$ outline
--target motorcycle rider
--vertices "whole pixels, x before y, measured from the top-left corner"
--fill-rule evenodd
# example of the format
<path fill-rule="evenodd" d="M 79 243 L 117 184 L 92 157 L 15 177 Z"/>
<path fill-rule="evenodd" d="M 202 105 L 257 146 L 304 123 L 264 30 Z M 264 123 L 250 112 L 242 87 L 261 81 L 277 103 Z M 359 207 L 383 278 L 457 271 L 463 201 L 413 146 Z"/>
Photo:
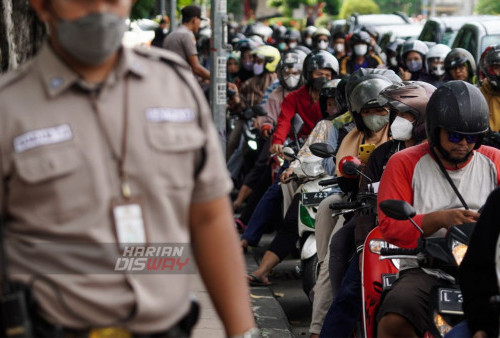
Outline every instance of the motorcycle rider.
<path fill-rule="evenodd" d="M 427 73 L 421 76 L 421 80 L 430 84 L 436 87 L 438 87 L 445 82 L 445 75 L 446 77 L 444 62 L 446 56 L 451 50 L 449 47 L 443 44 L 436 44 L 430 48 L 425 58 Z"/>
<path fill-rule="evenodd" d="M 476 63 L 471 53 L 465 49 L 461 48 L 453 48 L 446 56 L 444 62 L 445 69 L 446 73 L 446 80 L 459 80 L 466 81 L 473 84 L 476 83 Z"/>
<path fill-rule="evenodd" d="M 324 321 L 321 332 L 321 336 L 328 337 L 347 337 L 354 331 L 354 327 L 361 314 L 361 276 L 360 265 L 364 242 L 368 234 L 376 225 L 376 213 L 367 213 L 365 208 L 362 212 L 356 212 L 352 220 L 336 232 L 330 243 L 330 254 L 329 261 L 331 268 L 336 270 L 330 272 L 331 285 L 341 285 L 338 293 L 329 309 Z M 397 116 L 390 126 L 391 134 L 393 138 L 375 149 L 369 159 L 363 172 L 371 181 L 364 176 L 360 176 L 360 192 L 369 192 L 368 184 L 372 182 L 375 186 L 379 182 L 388 159 L 395 153 L 410 146 L 421 143 L 426 137 L 425 130 L 425 109 L 429 98 L 436 88 L 428 83 L 418 81 L 392 85 L 384 89 L 380 94 L 379 101 L 382 102 L 386 101 L 390 109 L 397 112 Z M 344 275 L 337 267 L 339 261 L 351 259 Z M 346 244 L 351 247 L 346 249 Z"/>
<path fill-rule="evenodd" d="M 340 159 L 346 156 L 358 156 L 359 144 L 368 143 L 379 145 L 386 142 L 389 138 L 389 124 L 391 117 L 388 108 L 377 101 L 379 93 L 385 88 L 401 81 L 395 73 L 389 70 L 359 69 L 350 76 L 346 88 L 346 94 L 349 108 L 356 126 L 344 138 L 338 149 L 336 158 Z M 311 337 L 319 335 L 325 315 L 337 291 L 332 289 L 328 275 L 328 249 L 331 236 L 340 227 L 336 227 L 338 217 L 332 218 L 329 206 L 332 202 L 340 202 L 344 196 L 337 193 L 324 199 L 319 205 L 315 221 L 317 250 L 319 266 L 319 274 L 314 291 L 313 311 L 310 329 Z M 349 179 L 341 177 L 339 168 L 335 166 L 335 173 L 339 180 L 339 185 L 343 191 L 351 190 L 353 185 L 357 189 L 357 182 L 351 183 Z"/>
<path fill-rule="evenodd" d="M 370 55 L 371 40 L 370 36 L 367 32 L 363 31 L 359 31 L 352 35 L 349 41 L 350 47 L 352 51 L 352 55 L 345 56 L 341 61 L 340 66 L 340 74 L 343 76 L 350 74 L 357 70 L 361 68 L 375 68 L 383 64 L 382 60 L 376 55 Z"/>
<path fill-rule="evenodd" d="M 489 121 L 491 130 L 497 132 L 500 130 L 500 44 L 488 47 L 485 51 L 484 59 L 480 65 L 481 70 L 485 77 L 481 84 L 480 89 L 483 94 L 484 95 L 489 107 L 490 115 Z"/>
<path fill-rule="evenodd" d="M 304 61 L 302 74 L 304 78 L 305 84 L 295 91 L 286 96 L 281 106 L 281 112 L 278 118 L 277 124 L 271 141 L 272 145 L 271 150 L 272 154 L 276 153 L 283 157 L 283 144 L 290 129 L 290 123 L 294 115 L 297 114 L 303 119 L 304 125 L 301 130 L 301 134 L 307 135 L 311 132 L 315 125 L 322 117 L 319 105 L 319 92 L 325 83 L 337 77 L 339 72 L 339 66 L 336 58 L 328 52 L 321 50 L 319 51 L 311 52 Z"/>
<path fill-rule="evenodd" d="M 381 179 L 378 192 L 378 203 L 390 199 L 403 200 L 413 205 L 418 214 L 413 219 L 423 231 L 425 236 L 444 236 L 446 230 L 453 225 L 474 222 L 478 219 L 479 215 L 477 211 L 484 202 L 491 191 L 500 184 L 500 150 L 481 145 L 482 137 L 489 127 L 488 120 L 488 106 L 482 94 L 475 86 L 463 81 L 450 81 L 438 88 L 431 97 L 426 109 L 426 130 L 429 142 L 408 148 L 393 155 L 389 160 Z M 414 260 L 401 259 L 398 277 L 388 292 L 383 294 L 377 317 L 378 324 L 377 331 L 379 337 L 411 337 L 422 336 L 434 326 L 429 310 L 431 287 L 450 281 L 450 276 L 438 270 L 422 270 Z M 387 242 L 403 248 L 415 248 L 421 233 L 408 221 L 400 221 L 386 217 L 379 208 L 378 213 L 380 230 Z"/>
<path fill-rule="evenodd" d="M 289 50 L 284 53 L 278 65 L 277 74 L 279 81 L 279 86 L 270 93 L 264 105 L 264 110 L 268 115 L 256 117 L 255 126 L 260 129 L 260 133 L 266 140 L 256 163 L 252 169 L 246 176 L 236 198 L 233 203 L 234 210 L 238 209 L 257 187 L 267 189 L 270 183 L 265 183 L 262 181 L 270 176 L 263 172 L 267 166 L 270 144 L 270 138 L 277 120 L 278 116 L 281 111 L 280 106 L 285 96 L 298 88 L 302 85 L 302 78 L 301 74 L 306 54 L 299 50 Z M 248 223 L 252 212 L 255 207 L 255 203 L 243 209 L 239 220 L 244 224 Z M 252 197 L 253 199 L 262 197 L 263 192 L 256 196 Z"/>
<path fill-rule="evenodd" d="M 287 211 L 281 227 L 269 247 L 266 251 L 257 269 L 247 275 L 251 285 L 266 285 L 270 284 L 268 276 L 272 269 L 288 255 L 295 248 L 298 238 L 298 226 L 299 202 L 301 195 L 300 193 L 294 196 Z M 320 92 L 320 96 L 321 108 L 323 119 L 318 122 L 297 154 L 298 159 L 291 162 L 290 167 L 283 172 L 280 177 L 282 184 L 285 184 L 289 176 L 293 173 L 294 169 L 299 168 L 309 157 L 313 156 L 309 148 L 311 144 L 326 141 L 329 133 L 336 130 L 332 124 L 332 119 L 336 117 L 339 111 L 335 102 L 335 90 L 338 84 L 342 80 L 336 79 L 327 82 Z"/>
<path fill-rule="evenodd" d="M 297 114 L 303 119 L 304 123 L 298 137 L 309 135 L 315 125 L 322 117 L 319 105 L 319 91 L 326 82 L 338 74 L 338 63 L 334 56 L 327 52 L 323 51 L 311 52 L 304 60 L 302 71 L 303 77 L 306 83 L 296 90 L 288 94 L 283 100 L 281 107 L 281 112 L 278 117 L 277 125 L 271 139 L 272 145 L 270 149 L 270 154 L 277 154 L 283 157 L 283 144 L 289 132 L 293 116 Z M 281 207 L 283 195 L 280 187 L 277 182 L 270 186 L 259 202 L 254 211 L 246 229 L 242 235 L 241 240 L 241 244 L 244 249 L 250 245 L 252 246 L 257 245 L 269 220 L 281 215 Z M 287 162 L 282 169 L 286 169 Z"/>
<path fill-rule="evenodd" d="M 423 75 L 426 71 L 424 62 L 426 55 L 429 50 L 428 46 L 423 42 L 419 40 L 415 40 L 411 41 L 408 41 L 403 44 L 401 51 L 401 57 L 404 67 L 400 70 L 401 74 L 400 75 L 403 81 L 415 81 L 420 80 Z"/>

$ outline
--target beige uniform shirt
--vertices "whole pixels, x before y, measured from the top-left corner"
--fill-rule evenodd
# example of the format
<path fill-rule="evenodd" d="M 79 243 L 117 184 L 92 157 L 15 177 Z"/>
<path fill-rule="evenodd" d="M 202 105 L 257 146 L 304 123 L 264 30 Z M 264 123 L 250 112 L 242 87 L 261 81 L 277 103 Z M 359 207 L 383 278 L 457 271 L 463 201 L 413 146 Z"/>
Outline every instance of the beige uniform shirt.
<path fill-rule="evenodd" d="M 119 63 L 103 85 L 97 98 L 99 116 L 93 111 L 87 86 L 46 45 L 35 59 L 17 72 L 0 77 L 0 168 L 2 176 L 0 202 L 3 207 L 6 246 L 12 279 L 27 283 L 31 282 L 43 316 L 50 322 L 73 328 L 120 325 L 138 333 L 157 332 L 169 328 L 185 315 L 189 308 L 188 295 L 190 276 L 186 274 L 117 273 L 113 271 L 119 250 L 110 211 L 110 200 L 120 195 L 120 185 L 115 154 L 120 154 L 125 101 L 129 108 L 128 146 L 125 167 L 133 194 L 142 196 L 147 243 L 189 243 L 188 213 L 191 203 L 207 201 L 226 195 L 230 191 L 231 183 L 220 151 L 220 147 L 209 109 L 189 68 L 177 55 L 160 50 L 123 50 Z M 207 151 L 205 165 L 196 179 L 194 173 L 203 145 Z M 124 101 L 124 78 L 128 78 L 130 96 Z M 168 65 L 160 57 L 170 60 Z M 47 275 L 34 278 L 35 274 Z"/>
<path fill-rule="evenodd" d="M 192 31 L 190 31 L 185 25 L 181 25 L 175 30 L 167 36 L 164 40 L 163 47 L 178 54 L 187 62 L 188 62 L 190 56 L 198 54 L 196 46 L 196 39 Z"/>

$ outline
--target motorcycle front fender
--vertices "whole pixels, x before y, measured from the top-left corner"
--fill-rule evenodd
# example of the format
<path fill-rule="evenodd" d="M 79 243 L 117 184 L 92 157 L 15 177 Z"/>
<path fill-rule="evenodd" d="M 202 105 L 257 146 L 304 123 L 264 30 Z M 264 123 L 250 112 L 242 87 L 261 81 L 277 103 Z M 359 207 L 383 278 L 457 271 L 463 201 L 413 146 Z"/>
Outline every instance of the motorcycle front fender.
<path fill-rule="evenodd" d="M 301 260 L 305 260 L 310 258 L 316 254 L 317 250 L 315 236 L 314 234 L 310 234 L 304 243 L 301 250 Z"/>

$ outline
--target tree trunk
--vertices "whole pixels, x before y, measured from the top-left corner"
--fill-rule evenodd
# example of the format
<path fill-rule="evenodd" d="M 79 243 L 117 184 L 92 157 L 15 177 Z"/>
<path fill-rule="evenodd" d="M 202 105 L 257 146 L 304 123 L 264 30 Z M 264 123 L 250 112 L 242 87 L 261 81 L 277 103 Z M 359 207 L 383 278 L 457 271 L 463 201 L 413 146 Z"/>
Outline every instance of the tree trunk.
<path fill-rule="evenodd" d="M 30 8 L 28 0 L 0 0 L 0 73 L 15 69 L 36 54 L 40 47 L 45 37 L 45 28 L 43 24 L 39 22 L 34 11 Z"/>

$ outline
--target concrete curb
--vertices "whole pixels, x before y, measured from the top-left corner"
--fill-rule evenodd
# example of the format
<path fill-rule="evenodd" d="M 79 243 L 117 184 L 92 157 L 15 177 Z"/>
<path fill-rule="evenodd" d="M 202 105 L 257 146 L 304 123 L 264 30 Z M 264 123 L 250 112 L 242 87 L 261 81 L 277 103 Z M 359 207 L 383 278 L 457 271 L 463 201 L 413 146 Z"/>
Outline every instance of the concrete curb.
<path fill-rule="evenodd" d="M 282 308 L 269 287 L 263 286 L 259 287 L 250 287 L 252 307 L 257 325 L 260 330 L 263 337 L 273 337 L 283 338 L 294 337 L 287 318 Z M 245 254 L 245 256 L 247 271 L 253 271 L 257 268 L 258 264 L 250 249 L 249 252 Z"/>

